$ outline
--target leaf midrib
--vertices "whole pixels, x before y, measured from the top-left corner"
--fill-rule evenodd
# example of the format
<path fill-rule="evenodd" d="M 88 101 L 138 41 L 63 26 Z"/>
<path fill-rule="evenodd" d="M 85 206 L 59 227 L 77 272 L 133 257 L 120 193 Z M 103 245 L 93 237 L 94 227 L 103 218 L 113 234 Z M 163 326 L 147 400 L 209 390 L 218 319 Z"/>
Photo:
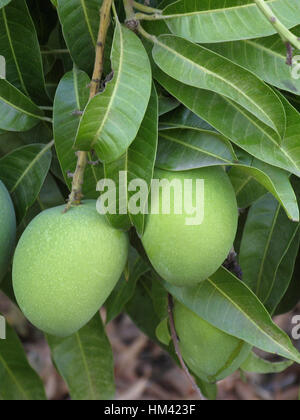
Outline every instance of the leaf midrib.
<path fill-rule="evenodd" d="M 80 0 L 81 4 L 85 19 L 86 24 L 88 28 L 88 31 L 92 40 L 93 45 L 96 46 L 96 40 L 93 33 L 89 18 L 86 5 L 85 2 L 85 0 Z"/>

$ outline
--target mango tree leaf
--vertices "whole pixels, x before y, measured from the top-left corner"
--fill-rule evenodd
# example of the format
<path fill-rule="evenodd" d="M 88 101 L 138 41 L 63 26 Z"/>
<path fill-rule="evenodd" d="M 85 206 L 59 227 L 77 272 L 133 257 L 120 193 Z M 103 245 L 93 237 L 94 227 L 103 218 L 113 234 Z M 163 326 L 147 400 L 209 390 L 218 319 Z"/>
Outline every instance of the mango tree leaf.
<path fill-rule="evenodd" d="M 300 250 L 298 245 L 298 253 L 291 281 L 287 290 L 285 294 L 280 303 L 276 309 L 276 315 L 277 315 L 289 312 L 294 309 L 294 308 L 300 300 L 300 284 L 299 280 L 300 276 Z M 300 244 L 300 232 L 297 237 Z"/>
<path fill-rule="evenodd" d="M 268 191 L 272 193 L 273 195 L 281 204 L 286 212 L 288 217 L 293 221 L 299 221 L 299 209 L 295 193 L 291 185 L 289 177 L 289 173 L 280 169 L 267 164 L 257 159 L 253 158 L 249 165 L 237 164 L 236 167 L 238 169 L 248 176 L 248 181 L 255 180 Z M 236 186 L 234 182 L 237 193 L 240 192 L 243 185 Z M 232 169 L 234 172 L 235 168 Z"/>
<path fill-rule="evenodd" d="M 167 290 L 178 300 L 205 320 L 216 327 L 232 335 L 245 341 L 250 344 L 267 352 L 278 354 L 290 360 L 300 363 L 300 354 L 293 346 L 288 336 L 276 325 L 272 321 L 270 316 L 262 304 L 249 288 L 226 269 L 222 267 L 207 280 L 194 287 L 177 287 L 167 283 L 164 284 Z"/>
<path fill-rule="evenodd" d="M 129 271 L 128 280 L 123 275 L 116 287 L 111 294 L 105 304 L 107 310 L 106 319 L 106 323 L 110 322 L 120 314 L 126 305 L 132 297 L 134 293 L 137 282 L 144 274 L 150 270 L 150 267 L 135 253 L 136 258 L 132 260 L 129 267 Z"/>
<path fill-rule="evenodd" d="M 42 144 L 36 144 L 22 147 L 14 151 L 0 159 L 0 179 L 4 182 L 12 197 L 15 206 L 18 223 L 20 223 L 30 207 L 35 201 L 43 185 L 49 170 L 52 158 L 51 149 L 53 142 L 46 145 Z"/>
<path fill-rule="evenodd" d="M 275 373 L 279 373 L 283 372 L 294 363 L 291 361 L 276 362 L 276 363 L 265 360 L 257 356 L 255 353 L 251 352 L 248 358 L 241 367 L 241 371 L 252 373 L 268 374 Z"/>
<path fill-rule="evenodd" d="M 67 186 L 71 190 L 72 181 L 69 174 L 74 173 L 77 163 L 77 158 L 73 146 L 80 121 L 80 111 L 83 111 L 89 99 L 89 88 L 90 80 L 86 73 L 78 70 L 74 67 L 73 71 L 66 74 L 59 83 L 56 93 L 54 102 L 53 119 L 53 126 L 55 145 L 62 172 Z M 83 193 L 86 198 L 98 198 L 99 195 L 96 190 L 96 186 L 98 182 L 103 176 L 103 169 L 101 164 L 96 165 L 88 165 L 86 169 L 83 188 Z M 89 159 L 91 161 L 95 160 L 90 152 Z"/>
<path fill-rule="evenodd" d="M 5 6 L 11 2 L 11 0 L 0 0 L 0 8 L 4 7 Z"/>
<path fill-rule="evenodd" d="M 49 100 L 46 93 L 41 54 L 35 27 L 31 17 L 25 0 L 13 0 L 11 3 L 0 11 L 0 48 L 1 54 L 6 58 L 6 79 L 13 85 L 25 94 L 43 105 Z"/>
<path fill-rule="evenodd" d="M 71 0 L 67 1 L 63 0 L 57 0 L 58 5 L 57 9 L 62 27 L 65 40 L 73 60 L 79 68 L 89 73 L 90 75 L 93 69 L 99 24 L 99 14 L 102 3 L 102 0 Z"/>
<path fill-rule="evenodd" d="M 26 131 L 38 124 L 40 120 L 44 119 L 44 113 L 27 97 L 20 91 L 4 79 L 0 79 L 0 112 L 1 116 L 0 123 L 0 128 L 4 130 L 13 131 Z"/>
<path fill-rule="evenodd" d="M 248 173 L 241 167 L 236 166 L 229 169 L 228 175 L 235 190 L 238 206 L 240 209 L 244 209 L 248 207 L 268 192 L 255 178 L 252 173 Z M 255 170 L 252 172 L 256 172 Z"/>
<path fill-rule="evenodd" d="M 204 120 L 198 116 L 190 110 L 182 105 L 172 112 L 162 116 L 159 121 L 159 129 L 163 130 L 171 128 L 193 128 L 191 129 L 197 128 L 201 130 L 212 131 L 217 132 L 213 127 Z"/>
<path fill-rule="evenodd" d="M 113 399 L 115 391 L 112 350 L 100 317 L 98 313 L 88 324 L 77 333 L 67 338 L 59 338 L 47 335 L 47 340 L 49 344 L 54 362 L 69 388 L 71 396 L 73 400 L 100 400 Z"/>
<path fill-rule="evenodd" d="M 108 83 L 104 91 L 92 99 L 87 105 L 78 130 L 75 146 L 78 150 L 88 150 L 95 149 L 100 159 L 105 162 L 114 161 L 123 155 L 136 136 L 146 111 L 151 92 L 151 70 L 149 60 L 145 50 L 137 35 L 116 21 L 116 26 L 111 57 L 114 74 L 112 81 Z"/>
<path fill-rule="evenodd" d="M 157 157 L 156 166 L 162 169 L 174 171 L 178 171 L 199 168 L 203 166 L 211 166 L 228 164 L 232 164 L 236 158 L 230 142 L 221 135 L 213 131 L 194 129 L 172 128 L 174 129 L 163 130 L 159 132 L 159 143 Z"/>
<path fill-rule="evenodd" d="M 157 66 L 153 69 L 155 78 L 163 87 L 180 101 L 193 112 L 211 125 L 234 143 L 252 155 L 265 162 L 281 168 L 300 176 L 300 144 L 299 140 L 300 120 L 300 114 L 288 103 L 283 101 L 287 115 L 287 128 L 285 137 L 281 144 L 277 143 L 278 138 L 274 136 L 274 131 L 257 119 L 251 114 L 232 101 L 222 96 L 206 90 L 193 88 L 177 81 L 164 74 Z"/>
<path fill-rule="evenodd" d="M 8 325 L 6 325 L 6 340 L 1 340 L 0 351 L 0 400 L 16 401 L 17 400 L 25 401 L 40 400 L 46 400 L 46 397 L 42 381 L 41 380 L 29 364 L 21 343 L 14 330 Z"/>
<path fill-rule="evenodd" d="M 160 35 L 154 44 L 153 55 L 155 63 L 168 75 L 184 84 L 198 88 L 206 89 L 215 92 L 224 96 L 238 104 L 247 110 L 257 118 L 276 131 L 280 137 L 278 143 L 285 132 L 285 114 L 282 103 L 273 91 L 254 75 L 246 70 L 226 59 L 199 45 L 194 44 L 184 39 L 171 35 Z"/>
<path fill-rule="evenodd" d="M 255 203 L 251 208 L 249 212 L 243 235 L 240 252 L 240 263 L 243 273 L 243 280 L 254 292 L 266 307 L 270 313 L 274 311 L 287 289 L 293 272 L 292 267 L 294 266 L 296 257 L 295 252 L 291 253 L 288 263 L 290 273 L 278 271 L 284 258 L 289 252 L 291 246 L 300 228 L 300 223 L 294 223 L 288 220 L 281 206 L 272 196 L 268 194 Z"/>
<path fill-rule="evenodd" d="M 268 83 L 281 89 L 300 95 L 300 79 L 297 79 L 292 76 L 292 68 L 286 64 L 287 55 L 286 46 L 278 34 L 269 37 L 250 40 L 244 40 L 232 42 L 216 44 L 206 45 L 206 47 L 212 50 L 249 70 Z M 300 25 L 292 31 L 295 35 L 300 36 Z"/>
<path fill-rule="evenodd" d="M 172 32 L 178 35 L 196 42 L 201 43 L 219 42 L 260 37 L 264 37 L 275 33 L 276 32 L 271 23 L 267 21 L 253 1 L 245 0 L 238 1 L 234 0 L 225 1 L 223 0 L 215 0 L 212 4 L 210 0 L 181 0 L 166 7 L 163 12 L 163 17 Z M 270 5 L 275 15 L 278 16 L 286 27 L 291 28 L 299 23 L 300 5 L 297 1 L 291 0 L 267 0 L 266 3 Z"/>
<path fill-rule="evenodd" d="M 131 184 L 137 180 L 142 180 L 149 193 L 153 174 L 157 149 L 158 135 L 158 100 L 154 85 L 153 87 L 147 110 L 136 137 L 123 156 L 116 161 L 104 164 L 105 177 L 114 180 L 117 186 L 116 214 L 107 214 L 108 221 L 116 228 L 123 229 L 128 229 L 133 224 L 136 228 L 139 235 L 143 235 L 145 220 L 145 211 L 136 214 L 130 207 L 130 200 L 132 200 L 134 195 L 139 193 L 138 189 L 147 199 L 148 195 L 139 184 L 135 186 Z M 142 200 L 136 203 L 145 208 L 146 204 Z M 122 195 L 118 194 L 121 187 L 122 189 Z M 121 177 L 120 170 L 123 174 Z"/>

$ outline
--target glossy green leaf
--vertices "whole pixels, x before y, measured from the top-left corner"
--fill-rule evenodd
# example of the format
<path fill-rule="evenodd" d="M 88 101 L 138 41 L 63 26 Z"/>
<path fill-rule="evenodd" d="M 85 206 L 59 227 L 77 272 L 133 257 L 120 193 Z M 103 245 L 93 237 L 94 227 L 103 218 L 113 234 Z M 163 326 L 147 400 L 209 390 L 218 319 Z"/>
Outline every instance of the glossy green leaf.
<path fill-rule="evenodd" d="M 172 112 L 162 116 L 159 121 L 159 129 L 162 130 L 172 128 L 192 128 L 192 129 L 196 128 L 201 130 L 210 131 L 217 131 L 213 127 L 190 110 L 182 105 Z"/>
<path fill-rule="evenodd" d="M 1 54 L 6 58 L 6 79 L 25 94 L 42 105 L 44 105 L 49 101 L 45 89 L 45 85 L 42 61 L 39 44 L 35 27 L 31 17 L 25 0 L 12 0 L 9 5 L 0 11 L 0 48 Z"/>
<path fill-rule="evenodd" d="M 295 193 L 291 185 L 289 178 L 289 173 L 278 168 L 269 165 L 257 159 L 253 158 L 248 165 L 241 164 L 237 164 L 236 168 L 232 168 L 230 172 L 235 170 L 237 168 L 249 178 L 242 184 L 236 184 L 236 180 L 230 175 L 238 196 L 242 190 L 246 181 L 251 182 L 253 179 L 260 183 L 267 191 L 271 192 L 274 196 L 284 208 L 289 218 L 294 221 L 299 221 L 299 209 Z"/>
<path fill-rule="evenodd" d="M 262 304 L 248 287 L 227 270 L 222 267 L 207 280 L 194 287 L 184 288 L 177 287 L 167 283 L 164 284 L 168 291 L 178 300 L 208 322 L 231 335 L 241 339 L 254 346 L 268 352 L 278 354 L 288 359 L 300 363 L 300 355 L 294 347 L 286 334 L 276 325 L 272 321 L 270 316 Z"/>
<path fill-rule="evenodd" d="M 266 195 L 253 205 L 250 209 L 245 227 L 241 245 L 240 256 L 240 263 L 243 273 L 243 280 L 255 293 L 270 312 L 274 311 L 287 289 L 293 272 L 283 272 L 279 270 L 281 264 L 288 253 L 293 242 L 300 228 L 300 224 L 292 222 L 287 218 L 279 203 L 270 195 Z M 295 262 L 296 256 L 292 251 L 288 263 L 288 267 L 293 267 Z"/>
<path fill-rule="evenodd" d="M 111 162 L 123 155 L 136 136 L 145 114 L 151 93 L 151 70 L 149 60 L 145 50 L 138 36 L 117 21 L 111 57 L 114 74 L 112 81 L 107 84 L 106 89 L 91 100 L 87 105 L 78 130 L 75 146 L 78 150 L 88 150 L 95 149 L 100 159 L 105 162 Z"/>
<path fill-rule="evenodd" d="M 296 79 L 292 74 L 292 68 L 287 65 L 287 53 L 286 46 L 278 34 L 269 37 L 250 40 L 246 40 L 224 43 L 207 45 L 207 47 L 249 70 L 268 83 L 281 89 L 300 95 L 300 78 Z M 292 31 L 298 36 L 300 36 L 300 26 Z"/>
<path fill-rule="evenodd" d="M 189 129 L 176 128 L 172 129 L 159 131 L 159 142 L 156 165 L 162 169 L 174 171 L 188 170 L 205 166 L 211 166 L 228 164 L 232 164 L 236 158 L 230 142 L 221 135 L 213 131 L 197 129 Z"/>
<path fill-rule="evenodd" d="M 115 391 L 113 365 L 113 357 L 111 347 L 107 337 L 99 314 L 97 314 L 88 324 L 77 333 L 67 338 L 59 338 L 51 336 L 47 336 L 47 340 L 49 344 L 54 362 L 69 387 L 70 393 L 73 400 L 100 400 L 113 399 Z"/>
<path fill-rule="evenodd" d="M 106 323 L 109 323 L 121 313 L 126 305 L 130 300 L 134 293 L 137 282 L 144 274 L 150 270 L 150 268 L 135 252 L 135 257 L 132 262 L 129 268 L 129 272 L 128 279 L 125 279 L 125 276 L 122 277 L 116 287 L 111 294 L 105 304 L 107 310 L 106 319 Z"/>
<path fill-rule="evenodd" d="M 272 24 L 268 22 L 252 0 L 215 0 L 212 2 L 209 0 L 182 0 L 176 2 L 165 8 L 163 12 L 165 21 L 173 33 L 199 43 L 219 42 L 251 38 L 262 37 L 273 34 L 276 32 Z M 291 28 L 299 23 L 300 5 L 297 1 L 291 0 L 267 0 L 275 15 L 278 16 L 286 27 Z"/>
<path fill-rule="evenodd" d="M 254 169 L 253 174 L 248 172 L 248 170 L 245 171 L 243 167 L 236 166 L 231 168 L 228 174 L 232 184 L 235 190 L 238 206 L 241 209 L 245 209 L 251 205 L 260 198 L 268 192 L 255 178 L 254 173 L 256 172 Z"/>
<path fill-rule="evenodd" d="M 49 170 L 52 158 L 51 149 L 53 142 L 46 145 L 42 144 L 36 144 L 22 147 L 14 151 L 0 159 L 0 178 L 4 183 L 8 189 L 12 197 L 14 203 L 18 221 L 21 222 L 28 210 L 36 200 L 39 194 Z"/>
<path fill-rule="evenodd" d="M 300 284 L 299 280 L 300 276 L 300 250 L 299 246 L 300 242 L 300 232 L 298 235 L 298 254 L 296 260 L 293 274 L 288 288 L 285 294 L 280 303 L 276 309 L 276 315 L 277 315 L 289 312 L 293 310 L 300 300 Z"/>
<path fill-rule="evenodd" d="M 99 24 L 99 14 L 102 3 L 102 0 L 57 0 L 58 5 L 57 8 L 66 43 L 74 61 L 79 68 L 90 74 L 93 69 Z"/>
<path fill-rule="evenodd" d="M 171 337 L 169 329 L 169 320 L 170 319 L 166 318 L 160 322 L 156 329 L 156 335 L 159 341 L 163 344 L 167 346 L 170 344 L 172 338 Z"/>
<path fill-rule="evenodd" d="M 71 189 L 72 180 L 70 176 L 75 170 L 77 162 L 77 158 L 73 146 L 80 121 L 80 115 L 77 111 L 83 111 L 89 99 L 89 89 L 90 79 L 85 73 L 74 68 L 72 72 L 67 73 L 60 82 L 57 89 L 54 102 L 53 119 L 53 126 L 55 145 L 62 172 L 67 186 Z M 83 188 L 83 193 L 86 198 L 98 198 L 99 196 L 96 190 L 96 186 L 98 182 L 103 176 L 103 168 L 101 164 L 96 165 L 88 165 L 86 169 Z M 89 152 L 89 160 L 92 161 L 98 159 Z"/>
<path fill-rule="evenodd" d="M 4 79 L 0 79 L 0 112 L 1 116 L 0 123 L 0 128 L 4 130 L 13 131 L 27 131 L 39 123 L 39 120 L 43 119 L 43 112 L 27 97 L 20 91 Z"/>
<path fill-rule="evenodd" d="M 274 131 L 258 120 L 251 114 L 244 110 L 237 104 L 222 96 L 206 90 L 194 88 L 183 84 L 169 77 L 156 67 L 154 67 L 154 74 L 157 81 L 168 91 L 193 112 L 210 124 L 227 138 L 252 155 L 265 162 L 281 168 L 300 176 L 300 144 L 299 140 L 300 124 L 300 115 L 288 102 L 284 103 L 287 115 L 287 127 L 285 137 L 281 144 L 277 143 L 277 139 L 274 135 Z"/>
<path fill-rule="evenodd" d="M 283 372 L 294 363 L 291 361 L 275 362 L 271 362 L 263 359 L 259 357 L 254 353 L 250 353 L 250 355 L 246 361 L 245 361 L 241 367 L 242 370 L 246 372 L 264 374 L 279 373 Z"/>
<path fill-rule="evenodd" d="M 137 135 L 135 139 L 121 158 L 113 162 L 104 164 L 105 178 L 114 180 L 117 187 L 117 193 L 115 205 L 116 210 L 116 214 L 106 214 L 109 221 L 115 228 L 127 230 L 133 224 L 136 228 L 139 235 L 143 234 L 145 222 L 145 214 L 144 210 L 148 204 L 138 200 L 140 192 L 141 194 L 146 187 L 149 193 L 150 189 L 157 150 L 158 134 L 158 101 L 156 91 L 153 85 L 152 92 L 146 113 L 143 120 Z M 130 200 L 133 200 L 136 205 L 136 211 L 130 207 Z M 136 180 L 140 180 L 144 181 L 144 187 L 141 186 Z M 142 213 L 139 208 L 143 208 Z M 122 193 L 119 194 L 120 189 Z"/>
<path fill-rule="evenodd" d="M 20 401 L 45 400 L 46 397 L 43 385 L 41 380 L 29 364 L 24 350 L 21 343 L 14 330 L 7 324 L 6 327 L 6 340 L 1 340 L 0 349 L 0 400 L 13 401 Z"/>
<path fill-rule="evenodd" d="M 280 137 L 278 143 L 285 132 L 285 114 L 282 103 L 272 90 L 254 75 L 246 70 L 226 59 L 199 45 L 194 44 L 182 38 L 170 35 L 161 35 L 154 44 L 153 57 L 156 64 L 168 75 L 184 84 L 198 88 L 209 90 L 222 95 L 238 104 L 247 110 L 257 118 L 276 131 Z"/>

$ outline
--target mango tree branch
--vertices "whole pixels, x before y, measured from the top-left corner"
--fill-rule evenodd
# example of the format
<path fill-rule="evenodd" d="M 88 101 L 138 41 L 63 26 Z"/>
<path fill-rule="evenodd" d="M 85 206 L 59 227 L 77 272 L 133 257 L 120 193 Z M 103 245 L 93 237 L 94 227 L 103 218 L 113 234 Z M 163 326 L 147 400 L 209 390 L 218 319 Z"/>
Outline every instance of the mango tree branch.
<path fill-rule="evenodd" d="M 280 20 L 275 16 L 272 10 L 269 6 L 270 5 L 266 4 L 264 0 L 255 0 L 255 2 L 257 6 L 264 15 L 273 26 L 281 37 L 284 43 L 289 43 L 299 50 L 300 50 L 300 39 L 296 36 L 284 26 Z"/>
<path fill-rule="evenodd" d="M 104 52 L 107 33 L 110 23 L 110 12 L 113 0 L 104 0 L 100 12 L 100 23 L 96 48 L 96 55 L 94 69 L 90 89 L 90 99 L 92 99 L 99 91 L 103 71 L 104 61 Z M 72 189 L 65 211 L 66 212 L 74 205 L 79 205 L 83 197 L 82 190 L 85 169 L 88 163 L 88 153 L 84 151 L 79 151 L 77 154 L 78 159 L 75 172 L 73 176 Z"/>
<path fill-rule="evenodd" d="M 168 294 L 168 310 L 170 327 L 172 340 L 174 345 L 175 351 L 178 358 L 181 366 L 187 377 L 194 389 L 198 394 L 201 400 L 205 400 L 205 399 L 201 392 L 190 373 L 183 359 L 180 349 L 179 345 L 179 341 L 176 330 L 173 310 L 174 304 L 173 298 L 172 295 Z"/>

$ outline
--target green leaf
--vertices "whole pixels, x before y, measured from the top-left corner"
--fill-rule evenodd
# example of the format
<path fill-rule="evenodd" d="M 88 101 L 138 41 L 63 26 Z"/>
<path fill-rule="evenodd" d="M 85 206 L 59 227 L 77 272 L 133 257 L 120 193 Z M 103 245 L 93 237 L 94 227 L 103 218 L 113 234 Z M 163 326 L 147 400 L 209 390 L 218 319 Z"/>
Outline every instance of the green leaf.
<path fill-rule="evenodd" d="M 13 85 L 25 94 L 43 105 L 47 103 L 49 99 L 46 94 L 41 53 L 35 27 L 31 17 L 25 0 L 13 0 L 9 5 L 0 11 L 0 48 L 1 54 L 6 58 L 6 79 Z"/>
<path fill-rule="evenodd" d="M 6 340 L 1 340 L 0 349 L 0 400 L 15 401 L 19 400 L 23 401 L 42 400 L 46 399 L 44 388 L 41 380 L 29 364 L 21 343 L 14 330 L 8 325 L 6 327 Z"/>
<path fill-rule="evenodd" d="M 0 8 L 4 7 L 5 6 L 11 2 L 11 0 L 0 0 Z"/>
<path fill-rule="evenodd" d="M 105 177 L 114 180 L 118 188 L 116 206 L 117 214 L 106 214 L 109 221 L 115 228 L 127 230 L 133 224 L 136 228 L 139 235 L 142 236 L 144 230 L 145 220 L 145 216 L 144 212 L 135 214 L 129 205 L 135 194 L 139 194 L 139 188 L 142 193 L 142 186 L 131 184 L 137 180 L 142 180 L 144 181 L 149 193 L 153 174 L 157 149 L 158 135 L 158 100 L 154 85 L 153 88 L 147 110 L 136 137 L 123 156 L 116 161 L 104 165 L 105 173 Z M 142 207 L 148 205 L 141 200 L 138 204 Z M 119 188 L 122 187 L 123 195 L 119 196 Z M 122 171 L 124 176 L 120 179 L 120 171 Z"/>
<path fill-rule="evenodd" d="M 184 288 L 177 287 L 167 283 L 164 284 L 167 290 L 178 300 L 208 322 L 218 328 L 227 333 L 243 340 L 255 347 L 259 348 L 267 352 L 278 354 L 290 360 L 300 363 L 300 354 L 293 346 L 288 336 L 276 325 L 272 321 L 270 316 L 262 304 L 248 287 L 227 270 L 221 267 L 216 273 L 207 280 L 194 287 Z"/>
<path fill-rule="evenodd" d="M 89 88 L 90 80 L 86 73 L 78 70 L 74 67 L 73 71 L 66 74 L 59 83 L 56 93 L 54 102 L 53 119 L 53 126 L 55 145 L 62 172 L 67 186 L 71 190 L 72 179 L 67 174 L 74 173 L 77 163 L 77 158 L 73 146 L 80 121 L 80 116 L 77 111 L 83 111 L 89 99 Z M 103 176 L 103 168 L 101 164 L 98 165 L 88 165 L 86 169 L 83 188 L 83 193 L 86 198 L 92 198 L 97 199 L 99 195 L 96 190 L 96 186 L 98 182 Z M 90 152 L 89 159 L 91 161 L 95 160 Z"/>
<path fill-rule="evenodd" d="M 71 336 L 63 339 L 51 336 L 47 336 L 53 359 L 60 373 L 65 380 L 69 388 L 71 396 L 73 400 L 100 400 L 113 399 L 115 391 L 113 365 L 113 357 L 111 347 L 107 337 L 99 314 L 97 314 L 88 324 L 77 333 Z"/>
<path fill-rule="evenodd" d="M 36 144 L 22 147 L 14 151 L 0 159 L 0 179 L 4 182 L 12 197 L 15 207 L 18 222 L 20 223 L 27 212 L 37 198 L 38 194 L 39 194 L 49 170 L 52 158 L 51 149 L 53 142 L 46 145 L 42 144 Z"/>
<path fill-rule="evenodd" d="M 110 322 L 120 314 L 126 305 L 132 297 L 134 293 L 136 285 L 141 276 L 142 276 L 151 269 L 135 252 L 135 258 L 132 262 L 129 267 L 129 275 L 127 280 L 123 275 L 116 287 L 111 294 L 105 304 L 107 310 L 106 319 L 106 323 Z"/>
<path fill-rule="evenodd" d="M 257 159 L 253 158 L 249 164 L 245 165 L 242 163 L 235 166 L 246 175 L 248 176 L 248 182 L 254 179 L 258 182 L 268 191 L 272 193 L 273 195 L 281 204 L 286 212 L 288 217 L 293 221 L 299 221 L 299 209 L 295 193 L 290 182 L 290 174 L 278 168 L 269 165 Z M 243 185 L 240 185 L 237 190 L 238 194 L 243 186 Z"/>
<path fill-rule="evenodd" d="M 183 84 L 169 77 L 156 67 L 154 67 L 154 75 L 157 81 L 168 91 L 199 117 L 202 118 L 234 143 L 252 155 L 265 162 L 281 168 L 300 176 L 300 144 L 299 140 L 300 124 L 300 115 L 292 106 L 285 102 L 287 117 L 287 128 L 285 137 L 281 144 L 278 143 L 273 130 L 258 120 L 251 114 L 244 110 L 238 105 L 222 96 L 207 90 L 197 89 Z"/>
<path fill-rule="evenodd" d="M 111 162 L 123 155 L 136 136 L 145 114 L 151 93 L 151 70 L 149 60 L 145 50 L 137 35 L 117 22 L 116 26 L 111 58 L 114 75 L 112 81 L 108 83 L 104 91 L 92 99 L 87 105 L 78 130 L 75 146 L 78 150 L 88 150 L 95 149 L 100 159 L 105 162 Z"/>
<path fill-rule="evenodd" d="M 289 221 L 279 203 L 271 195 L 266 195 L 253 205 L 249 212 L 242 239 L 240 254 L 240 263 L 243 273 L 243 281 L 251 288 L 266 307 L 270 313 L 276 308 L 287 289 L 292 275 L 292 271 L 288 275 L 287 271 L 282 273 L 279 269 L 295 238 L 299 231 L 300 224 Z M 295 262 L 296 256 L 293 251 L 288 262 L 288 267 L 293 267 Z"/>
<path fill-rule="evenodd" d="M 254 75 L 246 70 L 226 59 L 199 45 L 194 44 L 182 38 L 170 35 L 162 35 L 154 42 L 153 56 L 155 63 L 168 75 L 184 84 L 198 88 L 206 89 L 222 95 L 238 104 L 247 110 L 257 118 L 276 131 L 280 137 L 278 143 L 285 132 L 285 125 L 286 123 L 284 110 L 282 104 L 273 91 Z"/>
<path fill-rule="evenodd" d="M 291 361 L 286 361 L 274 363 L 260 358 L 256 354 L 252 352 L 247 359 L 240 368 L 245 372 L 264 374 L 279 373 L 283 372 L 294 363 Z"/>
<path fill-rule="evenodd" d="M 233 42 L 207 45 L 206 47 L 225 57 L 249 70 L 268 83 L 281 89 L 300 95 L 300 79 L 296 79 L 292 77 L 291 67 L 286 64 L 287 55 L 286 46 L 278 34 L 269 37 L 250 40 L 245 40 Z M 300 26 L 291 31 L 298 36 L 300 36 Z"/>
<path fill-rule="evenodd" d="M 299 241 L 297 254 L 294 270 L 290 284 L 283 298 L 280 303 L 276 309 L 276 315 L 286 313 L 292 311 L 297 304 L 300 300 L 300 284 L 299 280 L 300 276 L 300 251 L 299 247 L 300 241 L 300 232 L 298 235 L 298 241 Z"/>
<path fill-rule="evenodd" d="M 27 97 L 20 91 L 4 79 L 0 79 L 0 112 L 1 116 L 0 123 L 0 129 L 11 131 L 26 131 L 37 125 L 41 119 L 44 119 L 42 111 Z"/>
<path fill-rule="evenodd" d="M 164 318 L 159 324 L 156 329 L 156 335 L 159 341 L 163 344 L 167 346 L 169 346 L 170 343 L 172 339 L 170 334 L 169 327 L 169 318 Z"/>
<path fill-rule="evenodd" d="M 255 168 L 252 174 L 249 170 L 249 172 L 242 167 L 235 166 L 229 170 L 228 175 L 234 188 L 236 195 L 238 206 L 241 209 L 245 209 L 251 205 L 260 198 L 267 193 L 267 190 L 256 180 L 255 175 Z"/>
<path fill-rule="evenodd" d="M 232 164 L 236 157 L 229 141 L 219 134 L 213 131 L 197 129 L 187 129 L 173 129 L 163 130 L 159 132 L 159 143 L 157 157 L 156 166 L 162 169 L 174 171 L 180 171 L 209 166 Z"/>
<path fill-rule="evenodd" d="M 159 121 L 159 129 L 162 130 L 172 128 L 189 128 L 193 129 L 195 128 L 206 131 L 212 131 L 217 132 L 213 127 L 194 113 L 187 108 L 181 105 L 181 106 L 172 112 L 162 116 Z"/>
<path fill-rule="evenodd" d="M 276 32 L 271 23 L 267 21 L 253 1 L 247 0 L 231 0 L 227 1 L 221 0 L 215 0 L 212 2 L 209 0 L 181 0 L 165 8 L 163 12 L 165 21 L 172 32 L 178 35 L 196 42 L 201 43 L 219 42 L 260 37 L 264 37 L 275 33 Z M 282 22 L 286 27 L 291 28 L 299 24 L 300 6 L 298 2 L 291 0 L 267 0 L 266 3 L 270 5 L 275 15 L 279 17 Z"/>
<path fill-rule="evenodd" d="M 73 60 L 79 68 L 91 74 L 93 69 L 99 24 L 99 14 L 102 3 L 102 0 L 57 0 L 58 5 L 57 9 L 62 27 L 65 40 Z"/>

